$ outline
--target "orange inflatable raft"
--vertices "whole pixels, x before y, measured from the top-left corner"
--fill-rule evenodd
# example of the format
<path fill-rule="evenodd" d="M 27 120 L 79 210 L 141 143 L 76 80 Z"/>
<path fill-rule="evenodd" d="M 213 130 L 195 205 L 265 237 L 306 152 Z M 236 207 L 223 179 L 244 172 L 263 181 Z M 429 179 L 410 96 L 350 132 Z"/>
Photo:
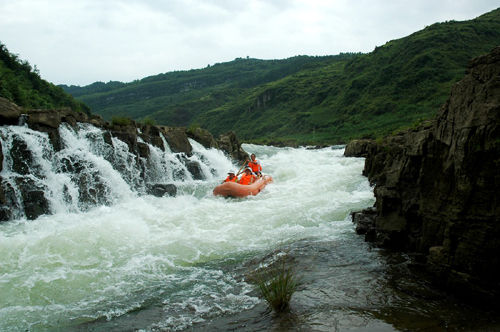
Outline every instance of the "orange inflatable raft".
<path fill-rule="evenodd" d="M 213 193 L 215 195 L 235 197 L 245 197 L 249 195 L 256 195 L 269 183 L 273 181 L 271 176 L 265 175 L 263 177 L 257 180 L 253 183 L 249 185 L 243 185 L 233 182 L 226 182 L 214 188 Z"/>

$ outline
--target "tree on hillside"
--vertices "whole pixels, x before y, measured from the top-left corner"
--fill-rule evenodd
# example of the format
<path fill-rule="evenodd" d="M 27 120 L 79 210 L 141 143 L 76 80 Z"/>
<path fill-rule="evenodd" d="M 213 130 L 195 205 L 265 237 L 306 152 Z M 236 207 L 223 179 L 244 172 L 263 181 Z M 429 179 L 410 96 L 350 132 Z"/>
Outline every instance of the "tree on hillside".
<path fill-rule="evenodd" d="M 89 108 L 81 102 L 76 100 L 61 88 L 42 79 L 36 65 L 32 67 L 27 60 L 21 60 L 17 54 L 10 53 L 5 45 L 0 42 L 0 96 L 14 102 L 20 106 L 30 108 L 50 108 L 69 107 L 75 110 L 82 111 L 89 113 Z"/>

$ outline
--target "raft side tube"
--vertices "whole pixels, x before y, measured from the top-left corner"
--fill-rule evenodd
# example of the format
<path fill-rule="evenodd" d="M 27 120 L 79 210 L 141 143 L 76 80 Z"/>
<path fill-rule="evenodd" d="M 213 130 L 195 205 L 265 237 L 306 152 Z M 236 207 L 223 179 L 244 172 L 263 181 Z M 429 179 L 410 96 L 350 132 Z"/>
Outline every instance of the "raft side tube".
<path fill-rule="evenodd" d="M 214 188 L 213 195 L 238 197 L 245 197 L 251 195 L 256 195 L 269 183 L 273 181 L 272 176 L 265 175 L 253 183 L 249 185 L 243 185 L 238 183 L 232 182 L 226 182 Z"/>

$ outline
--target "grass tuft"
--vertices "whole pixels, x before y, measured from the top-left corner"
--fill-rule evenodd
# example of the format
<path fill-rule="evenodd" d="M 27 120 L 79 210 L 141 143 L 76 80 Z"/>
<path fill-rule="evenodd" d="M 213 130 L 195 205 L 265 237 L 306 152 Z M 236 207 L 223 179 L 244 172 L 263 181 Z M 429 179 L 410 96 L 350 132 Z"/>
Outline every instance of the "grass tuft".
<path fill-rule="evenodd" d="M 289 267 L 286 267 L 285 261 L 282 260 L 281 265 L 265 275 L 261 276 L 257 281 L 258 286 L 262 296 L 273 310 L 278 313 L 286 311 L 289 309 L 291 299 L 298 286 L 298 281 L 293 270 Z"/>

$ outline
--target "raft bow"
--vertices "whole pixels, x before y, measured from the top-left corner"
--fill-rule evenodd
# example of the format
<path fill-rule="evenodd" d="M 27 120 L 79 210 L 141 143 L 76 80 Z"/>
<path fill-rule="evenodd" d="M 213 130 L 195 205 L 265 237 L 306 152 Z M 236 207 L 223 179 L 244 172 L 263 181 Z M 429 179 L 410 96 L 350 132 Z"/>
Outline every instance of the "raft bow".
<path fill-rule="evenodd" d="M 213 193 L 215 195 L 223 196 L 228 197 L 245 197 L 251 195 L 256 195 L 269 183 L 273 181 L 272 176 L 265 175 L 258 179 L 253 183 L 249 185 L 243 185 L 238 183 L 232 182 L 226 182 L 214 188 Z"/>

